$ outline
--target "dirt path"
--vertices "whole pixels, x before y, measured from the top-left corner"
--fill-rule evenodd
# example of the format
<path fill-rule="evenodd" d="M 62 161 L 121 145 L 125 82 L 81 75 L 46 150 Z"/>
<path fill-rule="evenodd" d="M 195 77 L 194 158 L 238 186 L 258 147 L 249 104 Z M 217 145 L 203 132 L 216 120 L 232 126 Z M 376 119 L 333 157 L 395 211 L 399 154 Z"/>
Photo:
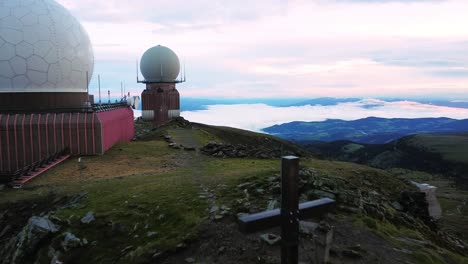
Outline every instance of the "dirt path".
<path fill-rule="evenodd" d="M 196 131 L 195 127 L 191 129 L 181 128 L 168 129 L 168 133 L 171 137 L 174 142 L 180 146 L 196 149 L 193 151 L 184 151 L 181 155 L 181 159 L 183 159 L 187 167 L 191 168 L 191 175 L 194 182 L 199 188 L 199 198 L 205 199 L 210 207 L 210 208 L 216 204 L 216 197 L 213 191 L 211 190 L 204 184 L 203 176 L 204 167 L 206 163 L 202 160 L 203 158 L 199 150 L 204 144 L 199 139 L 198 141 L 195 135 Z"/>

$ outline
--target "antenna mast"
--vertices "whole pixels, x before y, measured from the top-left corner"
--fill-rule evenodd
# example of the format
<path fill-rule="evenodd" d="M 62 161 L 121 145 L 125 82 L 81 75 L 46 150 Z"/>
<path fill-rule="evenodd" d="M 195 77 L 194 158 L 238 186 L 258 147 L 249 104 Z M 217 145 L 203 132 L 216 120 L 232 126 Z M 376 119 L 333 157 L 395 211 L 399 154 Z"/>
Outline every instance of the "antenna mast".
<path fill-rule="evenodd" d="M 89 107 L 90 106 L 89 97 L 89 75 L 87 70 L 86 72 L 86 90 L 87 94 L 86 101 L 86 107 Z"/>
<path fill-rule="evenodd" d="M 138 59 L 136 59 L 136 75 L 137 83 L 139 83 L 139 72 L 138 63 Z"/>
<path fill-rule="evenodd" d="M 98 73 L 98 82 L 99 96 L 99 104 L 101 104 L 101 85 L 100 80 L 100 76 Z"/>

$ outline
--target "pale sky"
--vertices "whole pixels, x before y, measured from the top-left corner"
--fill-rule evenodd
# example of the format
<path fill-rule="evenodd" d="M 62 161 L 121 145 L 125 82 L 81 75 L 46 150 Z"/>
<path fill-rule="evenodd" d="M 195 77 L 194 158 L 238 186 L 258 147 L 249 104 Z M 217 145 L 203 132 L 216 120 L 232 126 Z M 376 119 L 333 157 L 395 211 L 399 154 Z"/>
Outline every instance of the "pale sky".
<path fill-rule="evenodd" d="M 227 0 L 193 0 L 189 1 L 173 0 L 57 0 L 77 17 L 89 33 L 94 49 L 96 65 L 94 75 L 101 74 L 104 91 L 111 87 L 114 94 L 120 93 L 120 81 L 124 81 L 128 90 L 134 95 L 140 94 L 145 85 L 136 84 L 136 62 L 146 49 L 159 44 L 172 48 L 186 65 L 187 82 L 178 86 L 181 95 L 188 97 L 229 97 L 252 98 L 313 97 L 331 96 L 338 97 L 441 97 L 453 99 L 468 99 L 468 1 L 464 0 L 306 0 L 302 1 L 268 0 L 235 1 Z M 93 80 L 91 92 L 97 93 L 97 83 Z"/>

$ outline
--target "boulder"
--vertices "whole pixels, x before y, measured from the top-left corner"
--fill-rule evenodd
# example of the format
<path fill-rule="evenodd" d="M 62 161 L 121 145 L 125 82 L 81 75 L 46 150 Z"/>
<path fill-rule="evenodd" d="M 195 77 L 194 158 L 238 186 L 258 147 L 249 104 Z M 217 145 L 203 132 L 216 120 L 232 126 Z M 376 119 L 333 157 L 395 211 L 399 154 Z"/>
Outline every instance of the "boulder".
<path fill-rule="evenodd" d="M 276 235 L 271 233 L 267 233 L 269 234 L 264 234 L 260 235 L 260 239 L 267 243 L 267 244 L 272 245 L 278 244 L 281 240 L 281 236 Z"/>
<path fill-rule="evenodd" d="M 91 212 L 88 212 L 82 219 L 81 217 L 81 222 L 84 224 L 88 224 L 94 221 L 95 219 L 94 213 L 90 211 Z"/>
<path fill-rule="evenodd" d="M 60 227 L 49 220 L 48 218 L 44 217 L 32 216 L 28 221 L 26 225 L 10 242 L 4 249 L 0 250 L 0 253 L 3 257 L 0 263 L 9 263 L 13 264 L 18 263 L 28 263 L 33 259 L 41 242 L 45 240 L 50 235 L 59 231 Z"/>
<path fill-rule="evenodd" d="M 70 249 L 80 247 L 82 244 L 81 240 L 78 238 L 73 234 L 69 232 L 67 232 L 63 234 L 63 240 L 61 244 L 63 249 L 66 251 L 67 251 Z"/>
<path fill-rule="evenodd" d="M 318 223 L 305 221 L 300 221 L 299 224 L 299 232 L 303 234 L 312 235 L 314 234 L 319 225 Z"/>

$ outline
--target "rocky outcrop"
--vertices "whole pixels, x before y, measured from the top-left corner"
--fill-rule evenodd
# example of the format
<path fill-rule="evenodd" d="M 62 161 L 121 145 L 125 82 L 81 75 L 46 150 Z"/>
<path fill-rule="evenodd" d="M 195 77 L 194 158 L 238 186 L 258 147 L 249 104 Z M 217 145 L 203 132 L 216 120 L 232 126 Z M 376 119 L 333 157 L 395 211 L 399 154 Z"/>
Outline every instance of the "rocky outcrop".
<path fill-rule="evenodd" d="M 425 193 L 425 198 L 428 205 L 428 213 L 432 218 L 436 219 L 436 220 L 441 218 L 442 214 L 442 210 L 439 202 L 437 198 L 436 193 L 437 187 L 430 185 L 429 184 L 412 182 L 421 192 Z"/>
<path fill-rule="evenodd" d="M 285 155 L 293 155 L 296 154 L 289 151 L 284 151 L 280 148 L 270 148 L 253 146 L 249 145 L 245 145 L 237 144 L 238 145 L 230 144 L 222 144 L 214 142 L 210 142 L 201 149 L 201 152 L 207 155 L 223 158 L 243 158 L 247 157 L 252 158 L 267 159 L 274 158 L 278 158 Z"/>
<path fill-rule="evenodd" d="M 27 263 L 32 262 L 40 243 L 46 239 L 51 235 L 59 231 L 60 227 L 47 218 L 43 217 L 34 216 L 29 219 L 27 224 L 16 237 L 12 238 L 8 244 L 0 251 L 0 255 L 3 256 L 0 260 L 3 264 Z"/>
<path fill-rule="evenodd" d="M 436 223 L 429 213 L 428 204 L 425 193 L 419 191 L 408 183 L 407 188 L 399 193 L 389 194 L 385 188 L 372 180 L 372 176 L 367 180 L 359 180 L 355 178 L 351 181 L 343 177 L 331 175 L 323 175 L 311 168 L 302 168 L 299 172 L 299 179 L 300 201 L 307 201 L 327 197 L 336 200 L 338 210 L 348 213 L 363 215 L 371 218 L 389 222 L 395 225 L 418 230 L 432 237 L 434 242 L 445 247 L 450 248 L 462 254 L 466 254 L 468 246 L 464 242 L 439 230 Z M 280 175 L 266 177 L 255 177 L 245 178 L 237 187 L 243 194 L 245 198 L 236 200 L 238 211 L 247 212 L 265 210 L 272 200 L 280 201 L 281 183 Z M 263 199 L 266 193 L 273 195 L 263 208 L 255 207 L 256 200 Z M 377 228 L 378 222 L 372 221 L 372 228 Z"/>

